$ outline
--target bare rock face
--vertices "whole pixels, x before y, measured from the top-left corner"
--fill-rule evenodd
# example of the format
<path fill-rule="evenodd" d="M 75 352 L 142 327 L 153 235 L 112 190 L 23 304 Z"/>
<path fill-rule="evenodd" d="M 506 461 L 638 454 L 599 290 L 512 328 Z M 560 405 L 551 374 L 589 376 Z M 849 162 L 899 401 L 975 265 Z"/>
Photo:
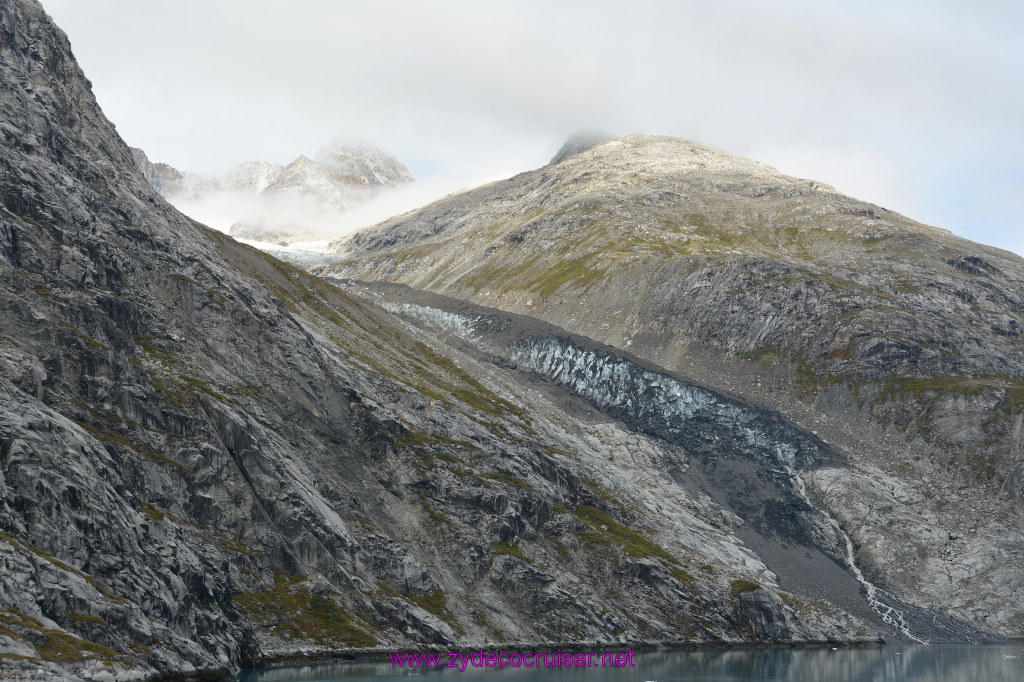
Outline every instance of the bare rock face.
<path fill-rule="evenodd" d="M 345 260 L 313 270 L 329 276 L 396 282 L 544 320 L 622 350 L 704 386 L 777 411 L 798 426 L 821 437 L 853 467 L 801 475 L 812 498 L 839 521 L 865 574 L 904 600 L 930 608 L 942 608 L 967 621 L 1015 637 L 1024 633 L 1021 561 L 1024 556 L 1024 450 L 1020 425 L 1024 408 L 1024 260 L 1013 254 L 972 242 L 839 193 L 820 183 L 788 177 L 769 167 L 684 140 L 636 135 L 595 145 L 571 142 L 546 167 L 444 199 L 336 243 Z"/>
<path fill-rule="evenodd" d="M 275 653 L 434 644 L 456 647 L 533 642 L 705 642 L 871 640 L 891 632 L 868 608 L 861 617 L 812 596 L 793 595 L 735 531 L 745 523 L 729 506 L 685 482 L 690 444 L 661 437 L 637 416 L 635 429 L 594 403 L 583 389 L 601 378 L 576 372 L 574 382 L 539 384 L 526 358 L 518 366 L 500 337 L 481 348 L 432 321 L 437 316 L 462 329 L 460 318 L 403 313 L 380 293 L 353 286 L 344 291 L 185 218 L 159 197 L 98 107 L 64 37 L 34 0 L 11 0 L 0 8 L 0 501 L 0 674 L 54 679 L 135 678 L 158 672 L 225 669 Z M 802 509 L 795 478 L 786 478 L 777 493 Z M 837 536 L 816 520 L 808 522 L 834 554 Z M 331 162 L 339 173 L 352 171 L 339 151 Z M 750 423 L 778 423 L 755 410 Z M 599 352 L 580 339 L 580 352 Z"/>
<path fill-rule="evenodd" d="M 143 150 L 132 147 L 131 152 L 134 160 L 148 182 L 161 194 L 176 194 L 182 191 L 184 183 L 185 174 L 169 165 L 164 163 L 152 163 Z"/>

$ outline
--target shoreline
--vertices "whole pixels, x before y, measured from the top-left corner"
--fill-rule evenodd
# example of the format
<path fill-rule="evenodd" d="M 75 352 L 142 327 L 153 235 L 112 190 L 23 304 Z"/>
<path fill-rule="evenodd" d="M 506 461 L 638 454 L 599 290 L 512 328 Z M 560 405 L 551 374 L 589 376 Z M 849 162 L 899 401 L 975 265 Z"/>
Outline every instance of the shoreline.
<path fill-rule="evenodd" d="M 143 678 L 141 682 L 237 682 L 242 671 L 273 668 L 304 664 L 315 665 L 350 662 L 387 662 L 389 654 L 468 652 L 498 653 L 513 650 L 543 653 L 625 652 L 646 653 L 661 651 L 735 649 L 772 649 L 856 648 L 904 646 L 959 645 L 965 647 L 1011 645 L 1024 645 L 1024 637 L 997 639 L 981 642 L 935 642 L 927 644 L 887 641 L 881 638 L 874 640 L 838 641 L 744 642 L 735 643 L 725 642 L 626 643 L 575 643 L 559 644 L 523 642 L 481 646 L 472 648 L 431 645 L 390 649 L 344 649 L 313 651 L 298 651 L 264 656 L 245 665 L 236 664 L 229 668 L 222 667 L 185 672 L 160 673 Z"/>
<path fill-rule="evenodd" d="M 834 647 L 853 648 L 889 645 L 884 639 L 877 640 L 847 641 L 750 642 L 746 643 L 711 642 L 645 643 L 632 644 L 628 643 L 604 644 L 571 643 L 562 645 L 546 643 L 513 643 L 466 648 L 431 645 L 414 648 L 409 647 L 392 649 L 344 649 L 274 654 L 262 657 L 246 665 L 236 665 L 233 669 L 216 668 L 185 672 L 161 673 L 144 678 L 142 682 L 219 682 L 238 681 L 241 671 L 304 664 L 322 664 L 363 661 L 387 662 L 389 654 L 418 653 L 474 652 L 497 653 L 513 649 L 543 653 L 563 652 L 570 653 L 634 651 L 639 654 L 662 650 L 706 650 L 732 648 L 739 649 L 785 648 L 802 649 Z"/>
<path fill-rule="evenodd" d="M 261 658 L 250 665 L 242 666 L 241 670 L 274 667 L 300 663 L 319 664 L 337 662 L 375 661 L 387 662 L 390 654 L 469 652 L 498 653 L 512 650 L 545 653 L 560 651 L 566 653 L 609 652 L 633 651 L 637 653 L 648 653 L 658 651 L 680 650 L 747 649 L 780 648 L 802 649 L 839 647 L 846 648 L 859 648 L 891 645 L 882 639 L 876 640 L 848 641 L 749 642 L 741 643 L 717 642 L 639 643 L 594 644 L 582 643 L 559 644 L 523 642 L 472 647 L 444 647 L 433 645 L 415 648 L 377 649 L 360 649 L 302 652 L 272 655 Z"/>

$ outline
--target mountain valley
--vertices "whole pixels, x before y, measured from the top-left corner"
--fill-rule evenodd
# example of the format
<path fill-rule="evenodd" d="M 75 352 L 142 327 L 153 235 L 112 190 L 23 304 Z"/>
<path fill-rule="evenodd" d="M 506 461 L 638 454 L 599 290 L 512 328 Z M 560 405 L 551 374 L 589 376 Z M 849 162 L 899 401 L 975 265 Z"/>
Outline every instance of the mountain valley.
<path fill-rule="evenodd" d="M 337 262 L 306 271 L 189 219 L 160 194 L 193 181 L 127 147 L 101 111 L 64 35 L 35 0 L 0 4 L 0 615 L 0 676 L 68 680 L 125 680 L 187 673 L 228 678 L 239 666 L 286 656 L 408 649 L 472 650 L 484 647 L 982 641 L 1024 637 L 1024 581 L 1021 310 L 1024 261 L 763 166 L 683 140 L 645 136 L 573 140 L 544 168 L 451 196 L 335 243 Z M 255 164 L 234 174 L 245 190 L 302 194 L 311 176 L 363 196 L 412 176 L 395 160 L 333 146 L 282 169 Z"/>

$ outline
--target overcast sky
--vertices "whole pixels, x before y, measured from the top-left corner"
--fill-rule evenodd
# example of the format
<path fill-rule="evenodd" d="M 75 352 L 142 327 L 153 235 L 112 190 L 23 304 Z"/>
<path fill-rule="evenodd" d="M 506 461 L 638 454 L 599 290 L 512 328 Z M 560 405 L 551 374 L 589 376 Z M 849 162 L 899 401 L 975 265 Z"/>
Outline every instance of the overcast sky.
<path fill-rule="evenodd" d="M 223 171 L 244 160 L 289 161 L 337 136 L 369 139 L 394 154 L 416 175 L 441 187 L 472 183 L 543 165 L 572 131 L 601 129 L 617 136 L 637 132 L 681 136 L 768 163 L 789 174 L 824 181 L 847 193 L 976 240 L 1024 252 L 1024 3 L 1018 0 L 835 2 L 825 0 L 608 2 L 453 1 L 215 0 L 43 0 L 44 6 L 66 32 L 104 110 L 129 144 L 144 148 L 152 159 L 195 172 Z"/>

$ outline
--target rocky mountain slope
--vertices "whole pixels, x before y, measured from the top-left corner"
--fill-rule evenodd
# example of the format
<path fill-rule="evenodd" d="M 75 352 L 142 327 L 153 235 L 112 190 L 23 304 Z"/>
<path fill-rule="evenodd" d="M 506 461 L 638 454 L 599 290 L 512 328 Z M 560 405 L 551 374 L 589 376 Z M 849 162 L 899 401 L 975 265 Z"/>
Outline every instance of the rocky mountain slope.
<path fill-rule="evenodd" d="M 736 498 L 714 497 L 724 486 L 714 471 L 748 472 L 750 494 L 796 514 L 789 541 L 806 546 L 847 585 L 855 573 L 838 522 L 813 506 L 799 477 L 845 470 L 837 452 L 777 416 L 666 376 L 580 337 L 551 346 L 562 332 L 517 319 L 483 342 L 464 319 L 428 310 L 408 310 L 379 291 L 330 285 L 181 216 L 150 186 L 96 103 L 64 37 L 34 0 L 11 0 L 0 8 L 0 450 L 0 675 L 63 679 L 133 679 L 157 672 L 226 668 L 268 655 L 320 648 L 510 645 L 514 643 L 853 641 L 900 634 L 915 607 L 888 602 L 900 615 L 887 626 L 853 584 L 840 608 L 815 593 L 831 595 L 826 584 L 788 591 L 746 538 L 769 537 L 774 526 Z M 658 417 L 630 411 L 630 382 L 613 389 L 583 367 L 605 367 L 660 384 L 662 401 L 724 443 L 713 453 L 687 435 L 662 428 Z M 715 452 L 737 462 L 716 470 Z M 560 371 L 568 352 L 579 369 Z"/>
<path fill-rule="evenodd" d="M 202 218 L 210 207 L 219 212 L 236 205 L 240 213 L 229 230 L 233 236 L 284 245 L 318 239 L 321 231 L 345 211 L 370 202 L 384 190 L 414 181 L 407 168 L 391 155 L 369 143 L 348 143 L 335 140 L 321 147 L 313 159 L 302 155 L 286 166 L 264 162 L 246 162 L 223 174 L 197 174 L 181 171 L 163 163 L 152 163 L 142 149 L 132 148 L 132 157 L 150 184 L 166 198 L 184 211 Z"/>
<path fill-rule="evenodd" d="M 1016 255 L 974 243 L 841 194 L 819 183 L 787 177 L 767 166 L 679 139 L 633 136 L 611 141 L 572 142 L 544 168 L 447 198 L 334 244 L 344 260 L 314 270 L 329 276 L 397 282 L 537 318 L 615 347 L 713 390 L 780 413 L 797 426 L 816 434 L 852 466 L 821 466 L 799 474 L 808 492 L 849 533 L 858 565 L 871 580 L 919 607 L 935 608 L 1003 635 L 1024 635 L 1024 446 L 1024 339 L 1024 262 Z"/>

